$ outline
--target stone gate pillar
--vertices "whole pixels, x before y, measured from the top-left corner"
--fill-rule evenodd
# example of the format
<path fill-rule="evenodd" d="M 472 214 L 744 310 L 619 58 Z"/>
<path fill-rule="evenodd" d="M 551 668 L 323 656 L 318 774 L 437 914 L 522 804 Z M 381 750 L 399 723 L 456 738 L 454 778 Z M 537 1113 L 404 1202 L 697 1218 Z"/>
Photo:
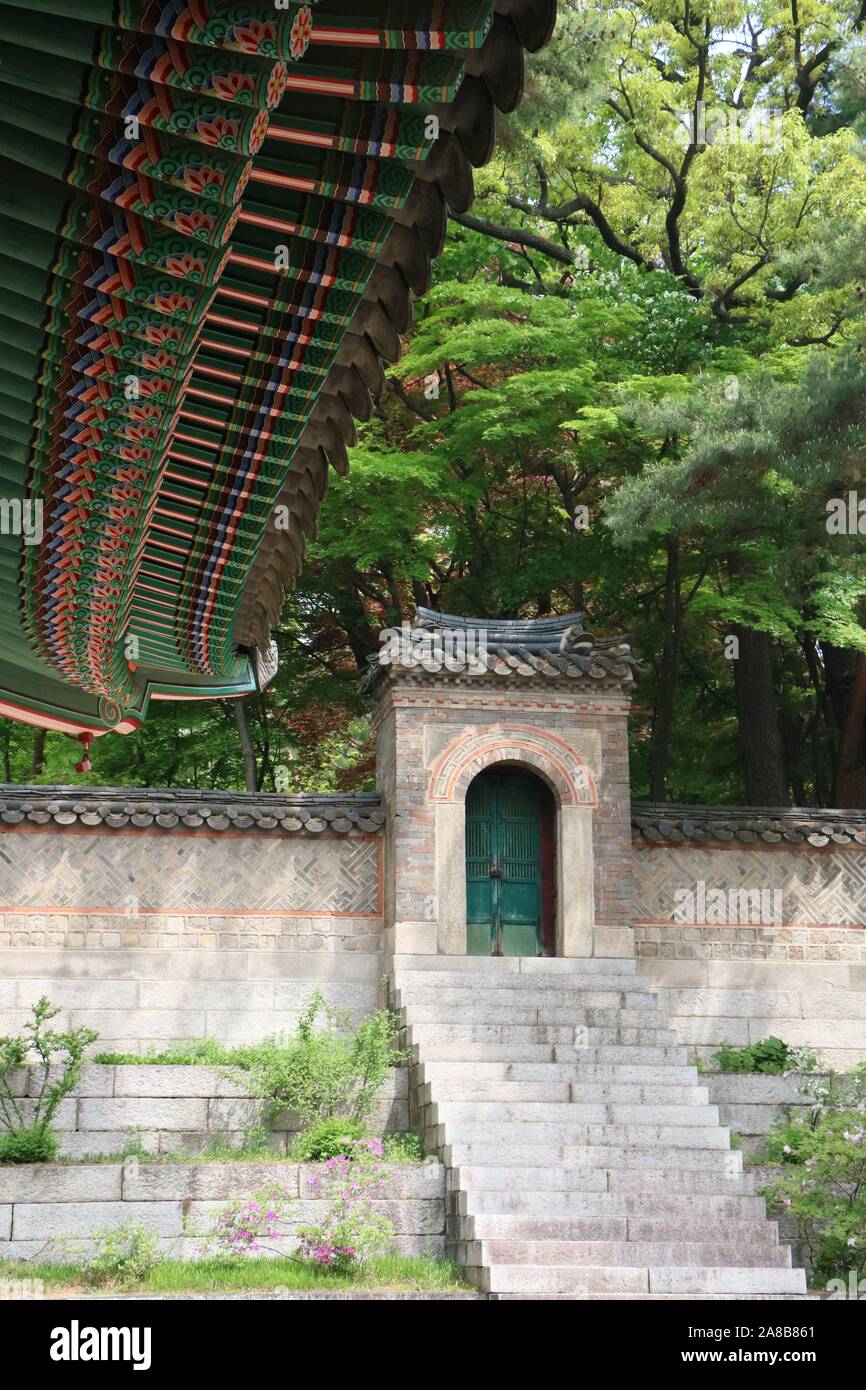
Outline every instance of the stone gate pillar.
<path fill-rule="evenodd" d="M 465 796 L 473 777 L 500 762 L 534 773 L 550 787 L 555 803 L 555 928 L 557 956 L 632 956 L 632 881 L 627 719 L 637 667 L 626 638 L 598 638 L 583 630 L 580 614 L 525 622 L 462 619 L 419 609 L 413 626 L 383 633 L 380 656 L 363 681 L 374 701 L 377 744 L 377 779 L 385 810 L 385 923 L 388 954 L 466 954 Z"/>

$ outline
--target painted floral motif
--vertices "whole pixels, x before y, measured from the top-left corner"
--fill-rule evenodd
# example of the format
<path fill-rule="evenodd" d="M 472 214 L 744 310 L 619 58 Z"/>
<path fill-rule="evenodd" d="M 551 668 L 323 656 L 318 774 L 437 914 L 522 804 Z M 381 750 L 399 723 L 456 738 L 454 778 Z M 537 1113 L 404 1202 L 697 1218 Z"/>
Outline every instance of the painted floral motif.
<path fill-rule="evenodd" d="M 156 371 L 164 371 L 169 370 L 173 367 L 175 359 L 170 353 L 160 351 L 152 352 L 146 351 L 141 354 L 140 359 L 141 363 L 147 370 Z"/>
<path fill-rule="evenodd" d="M 255 90 L 255 79 L 251 74 L 234 72 L 214 72 L 210 77 L 207 84 L 213 95 L 228 101 L 249 102 Z"/>
<path fill-rule="evenodd" d="M 310 44 L 313 26 L 312 12 L 309 6 L 305 6 L 298 11 L 290 32 L 291 55 L 293 59 L 299 59 L 304 56 Z"/>
<path fill-rule="evenodd" d="M 279 103 L 285 90 L 288 78 L 288 72 L 287 65 L 282 61 L 275 64 L 267 86 L 266 95 L 266 103 L 269 109 L 275 108 Z"/>
<path fill-rule="evenodd" d="M 180 340 L 180 330 L 175 326 L 168 324 L 148 324 L 143 327 L 143 336 L 148 343 L 158 347 L 168 343 L 178 344 Z"/>
<path fill-rule="evenodd" d="M 222 116 L 217 116 L 210 120 L 199 120 L 195 126 L 195 132 L 204 143 L 211 145 L 227 147 L 234 147 L 237 143 L 239 127 L 238 122 Z"/>
<path fill-rule="evenodd" d="M 253 20 L 246 23 L 232 25 L 227 32 L 225 42 L 227 47 L 236 48 L 246 53 L 272 52 L 276 41 L 276 27 L 270 22 Z"/>
<path fill-rule="evenodd" d="M 167 314 L 188 314 L 194 305 L 192 299 L 179 293 L 170 293 L 162 291 L 151 295 L 147 302 L 150 307 L 161 313 Z M 177 274 L 183 273 L 176 270 Z"/>
<path fill-rule="evenodd" d="M 161 263 L 161 268 L 170 274 L 181 277 L 201 276 L 205 270 L 205 262 L 191 254 L 181 255 L 169 254 Z"/>
<path fill-rule="evenodd" d="M 207 165 L 188 165 L 177 172 L 177 180 L 189 191 L 199 195 L 203 194 L 213 187 L 221 187 L 225 182 L 225 175 L 219 170 Z"/>
<path fill-rule="evenodd" d="M 187 236 L 205 239 L 214 228 L 214 219 L 200 210 L 177 210 L 172 212 L 167 220 L 173 224 L 179 232 Z"/>
<path fill-rule="evenodd" d="M 161 419 L 163 413 L 159 407 L 153 404 L 145 403 L 130 403 L 128 412 L 131 419 L 138 421 L 144 421 L 149 419 L 157 421 Z"/>
<path fill-rule="evenodd" d="M 252 153 L 257 152 L 261 147 L 266 136 L 269 124 L 269 117 L 267 111 L 260 110 L 255 118 L 250 135 L 250 149 Z"/>

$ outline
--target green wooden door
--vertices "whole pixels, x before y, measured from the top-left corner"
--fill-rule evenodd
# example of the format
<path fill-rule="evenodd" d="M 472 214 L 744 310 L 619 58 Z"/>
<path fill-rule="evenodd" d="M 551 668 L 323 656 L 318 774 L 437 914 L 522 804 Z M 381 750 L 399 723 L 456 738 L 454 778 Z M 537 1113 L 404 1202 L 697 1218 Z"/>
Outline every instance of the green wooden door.
<path fill-rule="evenodd" d="M 544 790 L 535 778 L 517 773 L 495 771 L 479 775 L 469 788 L 466 803 L 467 950 L 469 955 L 534 956 L 541 955 L 541 798 Z"/>

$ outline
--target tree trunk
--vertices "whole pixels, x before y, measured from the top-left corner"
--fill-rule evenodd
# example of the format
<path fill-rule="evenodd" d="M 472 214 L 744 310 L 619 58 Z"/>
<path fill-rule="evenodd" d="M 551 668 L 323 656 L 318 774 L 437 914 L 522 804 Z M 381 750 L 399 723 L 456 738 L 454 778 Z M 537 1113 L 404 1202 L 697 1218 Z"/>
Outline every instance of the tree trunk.
<path fill-rule="evenodd" d="M 861 655 L 859 661 L 851 695 L 848 711 L 842 731 L 835 781 L 834 800 L 838 807 L 848 808 L 861 807 L 866 803 L 866 656 Z"/>
<path fill-rule="evenodd" d="M 664 599 L 663 627 L 664 633 L 661 659 L 658 669 L 658 688 L 650 748 L 651 800 L 660 802 L 665 800 L 669 765 L 675 701 L 682 651 L 682 617 L 680 557 L 678 537 L 671 535 L 666 538 L 667 558 Z"/>
<path fill-rule="evenodd" d="M 45 750 L 47 731 L 44 727 L 35 727 L 32 752 L 31 774 L 36 777 L 43 772 L 45 760 Z"/>
<path fill-rule="evenodd" d="M 237 699 L 234 702 L 234 709 L 243 758 L 246 790 L 252 792 L 258 791 L 257 780 L 257 773 L 255 753 L 250 734 L 243 700 Z"/>
<path fill-rule="evenodd" d="M 771 639 L 770 634 L 735 625 L 733 630 L 739 641 L 739 653 L 734 665 L 734 671 L 747 804 L 754 806 L 780 807 L 788 804 L 789 794 L 783 743 L 777 709 L 772 664 Z"/>

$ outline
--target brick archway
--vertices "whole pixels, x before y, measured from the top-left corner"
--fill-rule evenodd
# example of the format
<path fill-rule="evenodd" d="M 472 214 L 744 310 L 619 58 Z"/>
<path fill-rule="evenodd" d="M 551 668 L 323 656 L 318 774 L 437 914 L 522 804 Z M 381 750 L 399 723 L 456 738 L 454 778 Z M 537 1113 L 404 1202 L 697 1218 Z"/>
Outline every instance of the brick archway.
<path fill-rule="evenodd" d="M 550 787 L 556 803 L 555 852 L 556 876 L 556 954 L 562 956 L 590 956 L 593 951 L 594 898 L 593 816 L 598 804 L 595 780 L 586 759 L 557 735 L 529 724 L 502 722 L 462 732 L 436 759 L 427 784 L 427 800 L 435 812 L 435 869 L 439 951 L 448 955 L 467 953 L 465 800 L 468 787 L 479 773 L 501 762 L 524 768 L 540 777 Z"/>
<path fill-rule="evenodd" d="M 463 803 L 470 784 L 478 774 L 496 763 L 505 762 L 523 765 L 541 777 L 551 788 L 559 806 L 576 806 L 597 807 L 597 792 L 592 772 L 585 760 L 570 746 L 555 735 L 533 726 L 513 723 L 502 723 L 460 735 L 438 758 L 431 774 L 427 795 L 433 803 Z"/>

